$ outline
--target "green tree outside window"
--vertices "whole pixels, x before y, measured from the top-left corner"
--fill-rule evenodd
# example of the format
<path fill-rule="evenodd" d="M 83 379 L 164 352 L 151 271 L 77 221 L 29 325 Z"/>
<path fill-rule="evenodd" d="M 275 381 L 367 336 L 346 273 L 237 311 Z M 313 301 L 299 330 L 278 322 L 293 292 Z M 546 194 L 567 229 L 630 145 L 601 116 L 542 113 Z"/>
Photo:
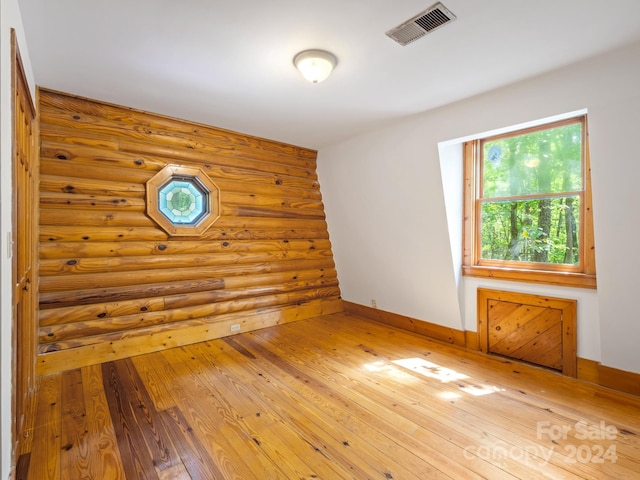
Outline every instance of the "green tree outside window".
<path fill-rule="evenodd" d="M 579 253 L 580 205 L 583 186 L 582 157 L 582 123 L 574 123 L 520 135 L 482 142 L 481 227 L 481 258 L 486 259 L 576 265 L 580 262 Z"/>

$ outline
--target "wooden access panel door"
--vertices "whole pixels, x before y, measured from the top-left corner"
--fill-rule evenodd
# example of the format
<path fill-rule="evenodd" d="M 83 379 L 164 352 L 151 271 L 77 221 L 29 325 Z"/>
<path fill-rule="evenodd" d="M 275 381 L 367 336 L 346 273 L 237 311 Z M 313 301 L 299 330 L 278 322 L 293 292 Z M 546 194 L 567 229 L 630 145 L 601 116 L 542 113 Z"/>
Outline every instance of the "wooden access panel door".
<path fill-rule="evenodd" d="M 529 362 L 561 371 L 567 375 L 575 376 L 577 363 L 575 326 L 576 320 L 576 301 L 542 296 L 484 289 L 478 289 L 478 328 L 481 351 L 493 353 Z"/>

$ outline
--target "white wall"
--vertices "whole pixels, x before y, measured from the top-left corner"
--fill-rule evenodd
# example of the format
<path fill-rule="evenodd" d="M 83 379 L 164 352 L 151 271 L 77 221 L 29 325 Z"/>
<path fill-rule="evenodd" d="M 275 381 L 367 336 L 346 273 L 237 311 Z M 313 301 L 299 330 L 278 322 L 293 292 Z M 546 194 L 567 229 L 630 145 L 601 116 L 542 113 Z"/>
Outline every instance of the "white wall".
<path fill-rule="evenodd" d="M 640 268 L 640 254 L 637 250 L 640 226 L 635 208 L 640 204 L 640 164 L 634 142 L 638 131 L 637 113 L 640 108 L 640 43 L 584 62 L 398 122 L 393 125 L 323 149 L 319 152 L 318 169 L 343 297 L 348 301 L 368 305 L 374 297 L 379 308 L 454 328 L 475 330 L 475 291 L 480 286 L 578 299 L 578 353 L 580 357 L 601 361 L 604 365 L 640 373 L 640 351 L 636 345 L 640 337 L 640 322 L 634 288 Z M 459 277 L 459 245 L 450 243 L 459 227 L 447 224 L 447 216 L 460 218 L 460 211 L 443 186 L 443 175 L 460 167 L 446 164 L 448 158 L 457 158 L 449 147 L 452 140 L 582 109 L 588 109 L 589 118 L 598 286 L 598 291 L 464 278 Z"/>
<path fill-rule="evenodd" d="M 8 254 L 11 248 L 8 238 L 11 233 L 12 224 L 11 220 L 12 198 L 11 186 L 12 174 L 12 117 L 11 104 L 12 100 L 11 79 L 11 27 L 16 30 L 20 51 L 30 86 L 34 85 L 32 73 L 17 0 L 0 0 L 0 273 L 0 436 L 1 440 L 0 469 L 0 478 L 4 479 L 8 478 L 10 466 L 12 441 L 11 436 L 11 367 L 12 353 L 11 348 L 12 306 L 12 261 Z"/>

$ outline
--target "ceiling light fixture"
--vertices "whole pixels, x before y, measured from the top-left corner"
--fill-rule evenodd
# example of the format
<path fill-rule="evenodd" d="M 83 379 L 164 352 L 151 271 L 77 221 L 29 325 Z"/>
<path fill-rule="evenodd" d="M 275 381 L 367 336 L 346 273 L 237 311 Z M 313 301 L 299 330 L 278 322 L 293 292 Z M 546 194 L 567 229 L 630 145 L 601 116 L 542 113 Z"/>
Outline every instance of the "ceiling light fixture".
<path fill-rule="evenodd" d="M 319 83 L 326 79 L 331 73 L 337 64 L 337 60 L 335 56 L 329 52 L 321 50 L 306 50 L 297 54 L 294 58 L 293 62 L 297 69 L 300 71 L 304 78 L 313 83 Z"/>

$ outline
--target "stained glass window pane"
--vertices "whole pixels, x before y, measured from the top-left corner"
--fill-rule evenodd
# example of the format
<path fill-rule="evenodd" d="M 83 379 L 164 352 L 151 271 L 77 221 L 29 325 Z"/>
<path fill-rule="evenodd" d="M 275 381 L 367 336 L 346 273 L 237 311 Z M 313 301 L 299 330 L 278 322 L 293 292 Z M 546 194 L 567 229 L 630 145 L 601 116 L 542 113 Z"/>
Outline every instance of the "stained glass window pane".
<path fill-rule="evenodd" d="M 204 189 L 195 178 L 191 179 L 187 178 L 173 178 L 158 190 L 158 203 L 160 212 L 174 224 L 187 225 L 194 225 L 208 213 L 207 208 L 207 197 L 209 192 Z"/>

